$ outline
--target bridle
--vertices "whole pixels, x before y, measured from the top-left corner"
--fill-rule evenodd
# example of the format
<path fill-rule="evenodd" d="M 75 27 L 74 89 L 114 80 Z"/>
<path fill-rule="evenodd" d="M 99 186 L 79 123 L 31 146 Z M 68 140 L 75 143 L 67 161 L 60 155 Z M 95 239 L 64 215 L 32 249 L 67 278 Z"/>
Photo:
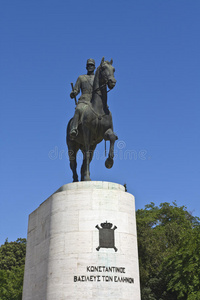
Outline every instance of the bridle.
<path fill-rule="evenodd" d="M 93 93 L 96 93 L 102 89 L 102 88 L 107 87 L 108 82 L 109 80 L 107 74 L 105 77 L 106 82 L 102 85 L 94 90 L 93 89 Z M 111 89 L 107 90 L 109 91 L 106 90 L 106 93 L 110 92 Z M 101 70 L 102 69 L 99 69 L 99 73 Z"/>

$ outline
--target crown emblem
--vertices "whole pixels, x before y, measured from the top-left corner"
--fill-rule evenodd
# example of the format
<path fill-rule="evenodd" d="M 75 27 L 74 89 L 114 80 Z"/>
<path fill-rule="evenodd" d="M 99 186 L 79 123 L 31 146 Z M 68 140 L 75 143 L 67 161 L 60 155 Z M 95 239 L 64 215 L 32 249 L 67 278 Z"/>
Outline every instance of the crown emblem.
<path fill-rule="evenodd" d="M 99 245 L 96 249 L 98 252 L 100 249 L 101 248 L 114 248 L 115 252 L 117 252 L 117 248 L 115 246 L 115 241 L 114 232 L 117 228 L 117 226 L 114 226 L 112 229 L 113 224 L 106 221 L 106 222 L 99 224 L 101 225 L 101 229 L 98 224 L 96 227 L 99 231 Z"/>
<path fill-rule="evenodd" d="M 111 229 L 113 224 L 112 223 L 108 223 L 107 221 L 104 223 L 102 223 L 100 224 L 103 229 Z"/>

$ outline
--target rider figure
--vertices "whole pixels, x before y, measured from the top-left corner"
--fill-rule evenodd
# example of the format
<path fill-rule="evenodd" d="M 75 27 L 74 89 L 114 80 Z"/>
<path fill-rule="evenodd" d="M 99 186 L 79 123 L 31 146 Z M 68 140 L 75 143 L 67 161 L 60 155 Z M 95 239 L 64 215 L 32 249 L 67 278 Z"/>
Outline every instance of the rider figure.
<path fill-rule="evenodd" d="M 72 121 L 70 135 L 71 138 L 75 138 L 77 136 L 78 132 L 78 126 L 81 115 L 86 105 L 91 101 L 92 97 L 93 85 L 94 77 L 95 63 L 94 59 L 88 59 L 87 62 L 86 67 L 87 71 L 87 75 L 80 75 L 77 80 L 73 90 L 70 94 L 71 99 L 75 98 L 75 96 L 79 94 L 81 89 L 82 94 L 80 98 L 79 99 L 78 104 L 76 107 L 75 113 L 73 118 Z"/>

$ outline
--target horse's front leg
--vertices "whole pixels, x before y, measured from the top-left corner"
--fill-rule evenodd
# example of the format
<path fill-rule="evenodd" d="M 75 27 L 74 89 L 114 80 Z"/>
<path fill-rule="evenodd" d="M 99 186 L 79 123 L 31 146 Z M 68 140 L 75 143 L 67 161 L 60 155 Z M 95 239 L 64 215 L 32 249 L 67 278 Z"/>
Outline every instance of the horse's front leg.
<path fill-rule="evenodd" d="M 105 164 L 106 168 L 110 169 L 111 168 L 112 168 L 114 161 L 113 162 L 114 154 L 114 144 L 117 139 L 118 139 L 117 135 L 115 135 L 115 134 L 111 128 L 109 129 L 105 132 L 104 137 L 105 140 L 109 140 L 110 142 L 110 146 L 108 158 L 106 159 Z"/>

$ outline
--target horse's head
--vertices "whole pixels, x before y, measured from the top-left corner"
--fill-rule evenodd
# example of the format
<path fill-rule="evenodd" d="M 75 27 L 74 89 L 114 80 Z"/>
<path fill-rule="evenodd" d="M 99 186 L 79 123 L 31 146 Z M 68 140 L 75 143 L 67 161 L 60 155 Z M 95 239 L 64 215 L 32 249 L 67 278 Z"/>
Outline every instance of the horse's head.
<path fill-rule="evenodd" d="M 101 82 L 101 84 L 107 84 L 109 88 L 109 89 L 113 89 L 115 87 L 116 81 L 115 77 L 114 76 L 115 69 L 114 68 L 112 65 L 113 61 L 112 58 L 110 62 L 109 61 L 105 61 L 103 56 L 101 63 L 99 67 Z"/>

